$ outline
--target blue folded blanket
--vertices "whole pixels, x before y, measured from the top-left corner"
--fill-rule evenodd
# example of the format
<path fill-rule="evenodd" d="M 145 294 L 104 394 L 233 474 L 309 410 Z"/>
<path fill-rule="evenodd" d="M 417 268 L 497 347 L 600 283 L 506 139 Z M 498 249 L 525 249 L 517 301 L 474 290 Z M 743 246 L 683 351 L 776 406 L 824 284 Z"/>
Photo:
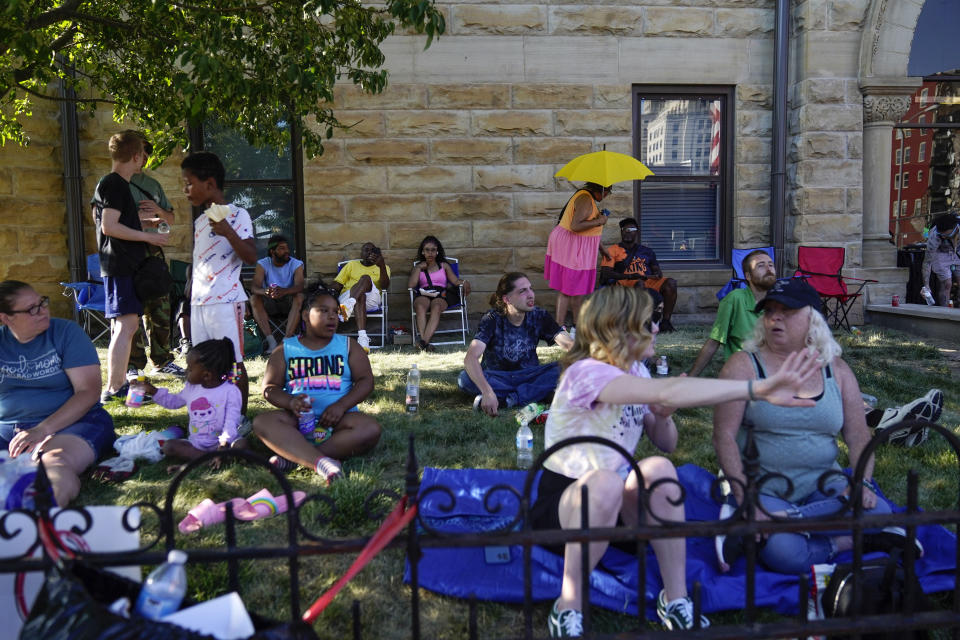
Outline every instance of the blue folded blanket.
<path fill-rule="evenodd" d="M 420 515 L 429 527 L 446 533 L 490 531 L 504 526 L 516 517 L 527 472 L 502 470 L 425 468 L 421 488 Z M 452 596 L 515 603 L 523 601 L 522 545 L 508 547 L 426 548 L 419 564 L 420 585 L 430 590 Z M 700 581 L 703 612 L 743 609 L 745 605 L 744 561 L 738 562 L 728 574 L 718 572 L 712 538 L 688 538 L 687 543 L 687 585 Z M 637 564 L 634 557 L 611 547 L 601 561 L 603 569 L 594 570 L 590 582 L 590 600 L 593 605 L 636 616 Z M 926 552 L 916 565 L 918 577 L 926 593 L 952 589 L 957 539 L 941 526 L 918 527 L 918 536 Z M 678 469 L 679 478 L 687 491 L 685 506 L 687 520 L 716 521 L 720 506 L 709 495 L 716 476 L 696 465 L 684 465 Z M 756 577 L 756 604 L 786 615 L 796 614 L 798 601 L 798 577 L 758 569 Z M 536 546 L 532 550 L 533 600 L 552 600 L 559 596 L 563 558 Z M 654 603 L 662 585 L 656 560 L 651 549 L 648 554 L 646 584 L 647 617 L 655 621 Z M 489 489 L 499 485 L 515 488 L 516 494 L 504 488 L 487 496 Z M 430 488 L 443 485 L 456 495 L 453 501 L 446 492 Z M 409 583 L 409 563 L 404 578 Z M 850 561 L 841 554 L 839 562 Z M 904 510 L 891 503 L 894 511 Z"/>

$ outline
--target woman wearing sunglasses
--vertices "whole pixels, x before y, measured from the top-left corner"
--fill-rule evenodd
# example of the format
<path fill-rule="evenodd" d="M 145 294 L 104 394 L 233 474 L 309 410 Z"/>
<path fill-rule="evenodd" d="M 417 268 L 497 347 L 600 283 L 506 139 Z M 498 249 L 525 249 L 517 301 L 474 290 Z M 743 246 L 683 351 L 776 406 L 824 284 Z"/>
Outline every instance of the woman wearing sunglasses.
<path fill-rule="evenodd" d="M 98 355 L 90 339 L 75 322 L 49 317 L 49 297 L 42 297 L 27 283 L 8 279 L 0 283 L 0 424 L 0 447 L 7 450 L 11 458 L 23 455 L 42 456 L 57 504 L 63 507 L 76 497 L 80 489 L 79 475 L 113 444 L 115 437 L 112 418 L 100 405 L 101 376 Z"/>
<path fill-rule="evenodd" d="M 776 376 L 752 382 L 679 377 L 652 379 L 643 361 L 654 356 L 659 316 L 654 317 L 654 303 L 647 291 L 623 287 L 605 287 L 588 296 L 581 309 L 574 344 L 561 360 L 564 367 L 545 426 L 545 447 L 576 436 L 597 436 L 615 443 L 633 455 L 643 432 L 661 450 L 670 454 L 678 443 L 678 429 L 672 417 L 675 408 L 710 405 L 727 400 L 760 400 L 784 406 L 808 406 L 812 401 L 793 398 L 803 382 L 819 369 L 815 354 L 806 350 L 792 354 Z M 641 521 L 637 500 L 641 481 L 646 489 L 663 480 L 649 495 L 649 512 L 642 515 L 646 524 L 685 520 L 674 466 L 666 457 L 656 456 L 638 460 L 639 478 L 627 460 L 610 446 L 592 443 L 576 443 L 559 449 L 546 460 L 531 514 L 534 529 L 580 528 L 581 487 L 589 487 L 589 527 L 635 526 Z M 693 606 L 686 589 L 685 539 L 663 538 L 650 542 L 659 564 L 663 587 L 657 601 L 657 614 L 668 629 L 694 628 Z M 581 544 L 572 542 L 563 549 L 564 565 L 561 593 L 548 618 L 549 631 L 553 637 L 582 636 Z M 609 544 L 605 541 L 590 544 L 589 567 L 595 567 Z M 700 627 L 710 624 L 701 616 Z"/>

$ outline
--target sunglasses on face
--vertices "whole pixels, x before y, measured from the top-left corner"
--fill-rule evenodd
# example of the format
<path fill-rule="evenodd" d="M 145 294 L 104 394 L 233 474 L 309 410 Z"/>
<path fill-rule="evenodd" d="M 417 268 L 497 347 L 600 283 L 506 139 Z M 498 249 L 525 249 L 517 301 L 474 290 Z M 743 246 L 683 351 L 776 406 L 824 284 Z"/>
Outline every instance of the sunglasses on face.
<path fill-rule="evenodd" d="M 10 315 L 26 313 L 32 316 L 37 316 L 41 310 L 49 307 L 50 300 L 48 296 L 43 296 L 37 304 L 22 310 L 13 310 L 9 312 Z"/>

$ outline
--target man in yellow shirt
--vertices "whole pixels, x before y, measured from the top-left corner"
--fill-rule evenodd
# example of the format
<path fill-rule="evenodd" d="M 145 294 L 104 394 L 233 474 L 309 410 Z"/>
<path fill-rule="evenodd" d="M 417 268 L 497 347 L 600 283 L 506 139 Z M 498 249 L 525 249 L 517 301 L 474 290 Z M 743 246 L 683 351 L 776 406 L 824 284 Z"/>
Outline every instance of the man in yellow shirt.
<path fill-rule="evenodd" d="M 366 332 L 366 312 L 378 309 L 381 304 L 380 290 L 388 288 L 390 280 L 390 268 L 385 264 L 381 250 L 372 243 L 367 242 L 361 248 L 360 259 L 347 262 L 337 275 L 331 287 L 338 293 L 342 318 L 345 322 L 356 310 L 356 319 L 358 331 L 357 343 L 369 352 L 370 340 Z"/>

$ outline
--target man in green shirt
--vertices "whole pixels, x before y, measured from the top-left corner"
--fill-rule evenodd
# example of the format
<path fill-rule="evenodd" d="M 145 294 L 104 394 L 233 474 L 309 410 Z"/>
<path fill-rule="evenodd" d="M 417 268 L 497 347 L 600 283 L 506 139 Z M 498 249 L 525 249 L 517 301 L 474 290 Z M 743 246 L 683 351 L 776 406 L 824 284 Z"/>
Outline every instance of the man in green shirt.
<path fill-rule="evenodd" d="M 760 313 L 754 311 L 757 302 L 763 299 L 776 282 L 776 274 L 774 261 L 764 250 L 759 249 L 749 253 L 742 261 L 742 270 L 748 288 L 736 289 L 720 300 L 717 315 L 709 336 L 698 355 L 688 374 L 697 377 L 709 363 L 722 343 L 725 359 L 742 348 L 743 341 L 751 335 Z"/>

